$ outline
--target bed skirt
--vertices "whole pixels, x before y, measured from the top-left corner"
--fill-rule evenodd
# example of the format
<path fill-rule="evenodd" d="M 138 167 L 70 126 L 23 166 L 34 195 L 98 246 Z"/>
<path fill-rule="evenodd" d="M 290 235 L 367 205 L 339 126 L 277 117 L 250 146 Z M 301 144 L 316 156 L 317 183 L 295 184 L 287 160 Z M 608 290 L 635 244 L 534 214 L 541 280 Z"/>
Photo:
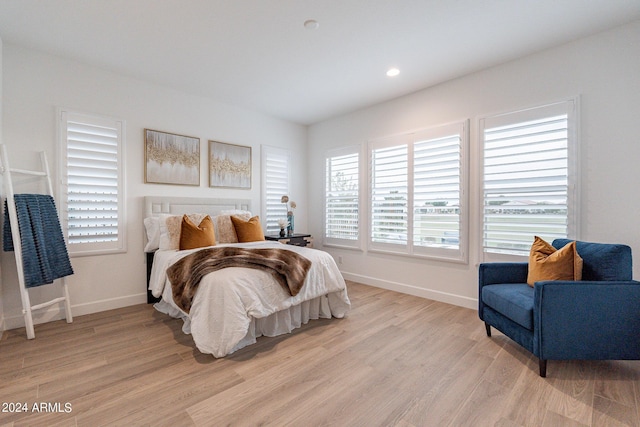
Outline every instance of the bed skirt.
<path fill-rule="evenodd" d="M 328 296 L 324 295 L 298 304 L 287 309 L 276 312 L 264 318 L 251 318 L 247 333 L 244 338 L 239 341 L 228 354 L 230 354 L 249 345 L 256 343 L 256 339 L 261 336 L 273 337 L 289 333 L 307 323 L 311 320 L 316 320 L 321 318 L 344 317 L 344 312 L 332 314 Z M 174 318 L 181 318 L 184 322 L 182 330 L 186 334 L 191 334 L 191 322 L 188 316 L 183 313 L 163 300 L 153 305 L 155 309 Z M 214 354 L 217 350 L 208 348 L 205 344 L 197 347 L 202 353 Z"/>

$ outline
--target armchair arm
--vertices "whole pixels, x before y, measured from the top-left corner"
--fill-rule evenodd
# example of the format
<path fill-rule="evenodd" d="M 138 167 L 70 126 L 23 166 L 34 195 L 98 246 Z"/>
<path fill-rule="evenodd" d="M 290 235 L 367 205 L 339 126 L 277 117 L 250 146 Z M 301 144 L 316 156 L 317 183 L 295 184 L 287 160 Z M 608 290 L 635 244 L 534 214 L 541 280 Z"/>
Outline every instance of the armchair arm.
<path fill-rule="evenodd" d="M 640 290 L 640 282 L 631 280 L 627 281 L 552 281 L 535 282 L 534 290 L 534 353 L 541 359 L 580 359 L 587 360 L 592 359 L 605 360 L 640 359 Z"/>
<path fill-rule="evenodd" d="M 479 309 L 478 307 L 480 320 L 484 320 L 483 316 L 484 304 L 482 298 L 482 289 L 484 285 L 511 283 L 526 283 L 528 272 L 528 262 L 504 262 L 500 263 L 481 263 L 479 266 L 479 291 L 478 295 Z"/>
<path fill-rule="evenodd" d="M 501 263 L 481 263 L 479 267 L 479 280 L 480 288 L 485 285 L 507 283 L 526 283 L 528 272 L 528 262 L 505 262 Z"/>

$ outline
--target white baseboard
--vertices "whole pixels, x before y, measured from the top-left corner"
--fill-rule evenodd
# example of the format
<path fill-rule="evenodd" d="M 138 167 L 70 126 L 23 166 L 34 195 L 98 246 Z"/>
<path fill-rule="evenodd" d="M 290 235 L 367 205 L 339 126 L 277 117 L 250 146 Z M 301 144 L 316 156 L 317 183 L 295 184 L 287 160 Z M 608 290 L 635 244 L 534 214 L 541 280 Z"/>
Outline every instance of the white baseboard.
<path fill-rule="evenodd" d="M 430 289 L 421 288 L 411 285 L 379 279 L 363 275 L 346 272 L 342 272 L 345 279 L 385 289 L 451 304 L 472 309 L 477 309 L 478 305 L 477 299 Z M 147 293 L 133 295 L 103 300 L 82 304 L 72 305 L 72 313 L 74 317 L 110 310 L 133 305 L 146 303 Z M 37 310 L 32 313 L 35 325 L 52 321 L 64 319 L 64 310 L 61 304 L 51 306 L 46 310 Z M 20 315 L 7 316 L 0 318 L 0 331 L 2 331 L 24 327 L 24 316 Z"/>
<path fill-rule="evenodd" d="M 478 309 L 478 299 L 458 295 L 435 290 L 422 288 L 402 283 L 383 280 L 363 275 L 345 272 L 341 272 L 345 279 L 385 289 L 407 294 L 434 300 L 467 308 L 474 309 Z"/>
<path fill-rule="evenodd" d="M 72 305 L 71 309 L 73 317 L 105 311 L 129 306 L 133 305 L 147 303 L 147 293 L 142 293 L 123 297 L 102 300 L 84 304 Z M 59 303 L 51 306 L 46 309 L 33 311 L 32 314 L 34 324 L 40 324 L 65 318 L 63 303 Z M 6 316 L 2 320 L 4 329 L 0 330 L 7 330 L 21 328 L 25 326 L 23 314 L 16 314 L 18 315 Z"/>

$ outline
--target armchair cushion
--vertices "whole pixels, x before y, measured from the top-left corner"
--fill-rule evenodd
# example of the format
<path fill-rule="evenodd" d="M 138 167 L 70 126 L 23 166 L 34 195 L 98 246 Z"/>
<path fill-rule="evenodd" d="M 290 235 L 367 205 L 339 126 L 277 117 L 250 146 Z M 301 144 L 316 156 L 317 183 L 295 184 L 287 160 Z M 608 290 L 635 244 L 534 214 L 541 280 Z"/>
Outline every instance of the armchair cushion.
<path fill-rule="evenodd" d="M 529 330 L 533 330 L 534 289 L 525 283 L 511 283 L 507 284 L 502 284 L 488 285 L 483 287 L 481 297 L 485 305 L 490 307 L 515 322 Z"/>

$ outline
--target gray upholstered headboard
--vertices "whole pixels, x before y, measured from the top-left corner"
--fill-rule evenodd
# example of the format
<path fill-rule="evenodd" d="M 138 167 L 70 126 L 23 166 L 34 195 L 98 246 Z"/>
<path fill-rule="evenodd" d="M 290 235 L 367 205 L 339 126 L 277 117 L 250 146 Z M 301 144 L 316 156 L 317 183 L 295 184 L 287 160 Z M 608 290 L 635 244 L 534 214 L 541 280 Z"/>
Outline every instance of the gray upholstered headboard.
<path fill-rule="evenodd" d="M 166 196 L 144 196 L 144 218 L 161 214 L 172 214 L 179 215 L 187 213 L 202 213 L 212 215 L 210 216 L 218 215 L 223 211 L 236 209 L 241 210 L 251 211 L 251 199 L 230 199 L 208 198 L 178 197 Z"/>

